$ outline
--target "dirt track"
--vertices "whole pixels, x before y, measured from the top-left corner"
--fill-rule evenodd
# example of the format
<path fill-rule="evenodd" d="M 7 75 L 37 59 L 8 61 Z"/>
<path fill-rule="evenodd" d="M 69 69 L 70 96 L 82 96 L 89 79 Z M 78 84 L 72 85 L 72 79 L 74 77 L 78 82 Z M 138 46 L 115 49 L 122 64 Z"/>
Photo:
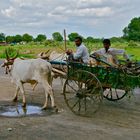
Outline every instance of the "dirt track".
<path fill-rule="evenodd" d="M 58 81 L 59 80 L 55 80 L 53 85 L 54 89 L 56 103 L 60 111 L 57 115 L 54 113 L 50 115 L 38 116 L 32 116 L 28 117 L 16 118 L 0 117 L 0 140 L 49 140 L 47 139 L 54 140 L 106 140 L 104 139 L 111 140 L 140 140 L 140 90 L 137 91 L 130 99 L 126 97 L 122 100 L 118 102 L 111 102 L 104 100 L 102 106 L 98 112 L 91 118 L 87 118 L 76 116 L 70 112 L 65 103 L 63 97 L 61 93 L 61 87 Z M 13 95 L 15 90 L 14 85 L 10 83 L 10 81 L 8 77 L 4 75 L 2 70 L 0 70 L 0 106 L 7 104 L 7 105 L 12 101 L 10 101 Z M 42 106 L 44 102 L 44 92 L 41 86 L 39 85 L 34 92 L 33 92 L 29 86 L 26 86 L 26 92 L 27 102 L 33 104 L 37 104 L 40 106 Z M 19 98 L 21 99 L 21 95 Z"/>

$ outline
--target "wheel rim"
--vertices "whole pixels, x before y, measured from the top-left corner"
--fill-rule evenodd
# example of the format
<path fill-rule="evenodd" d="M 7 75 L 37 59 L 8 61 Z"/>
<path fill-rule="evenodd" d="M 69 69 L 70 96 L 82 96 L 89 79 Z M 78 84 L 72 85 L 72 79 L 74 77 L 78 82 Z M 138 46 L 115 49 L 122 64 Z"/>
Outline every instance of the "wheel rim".
<path fill-rule="evenodd" d="M 123 98 L 125 98 L 123 97 L 127 95 L 127 91 L 113 88 L 106 88 L 104 91 L 103 95 L 104 97 L 105 98 L 110 101 L 114 101 L 121 100 Z"/>
<path fill-rule="evenodd" d="M 91 73 L 83 70 L 79 70 L 75 72 L 75 76 L 74 78 L 72 77 L 68 78 L 65 83 L 64 86 L 63 92 L 65 101 L 67 105 L 70 109 L 73 112 L 77 115 L 84 116 L 91 116 L 98 110 L 103 98 L 103 90 L 101 84 L 94 74 Z M 67 92 L 68 91 L 70 92 Z"/>

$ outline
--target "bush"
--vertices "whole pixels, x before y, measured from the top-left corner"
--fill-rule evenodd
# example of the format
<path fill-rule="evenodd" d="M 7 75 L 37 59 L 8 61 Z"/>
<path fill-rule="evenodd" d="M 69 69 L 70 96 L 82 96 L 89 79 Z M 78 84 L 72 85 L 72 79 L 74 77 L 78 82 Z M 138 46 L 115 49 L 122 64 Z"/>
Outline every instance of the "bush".
<path fill-rule="evenodd" d="M 50 46 L 48 47 L 53 46 L 54 46 L 54 41 L 52 40 L 46 40 L 44 43 L 45 46 Z"/>
<path fill-rule="evenodd" d="M 111 39 L 110 37 L 111 43 L 117 42 L 122 43 L 126 42 L 124 41 L 126 40 L 122 37 L 112 37 Z"/>
<path fill-rule="evenodd" d="M 57 48 L 62 46 L 63 42 L 56 41 L 52 40 L 46 40 L 44 43 L 45 46 L 48 47 L 57 47 Z"/>
<path fill-rule="evenodd" d="M 6 57 L 6 50 L 10 58 L 15 57 L 17 53 L 17 50 L 15 48 L 9 47 L 5 49 L 2 55 L 3 55 L 5 59 Z"/>
<path fill-rule="evenodd" d="M 130 47 L 134 48 L 138 47 L 138 44 L 134 41 L 130 40 L 132 41 L 129 41 L 128 47 Z"/>

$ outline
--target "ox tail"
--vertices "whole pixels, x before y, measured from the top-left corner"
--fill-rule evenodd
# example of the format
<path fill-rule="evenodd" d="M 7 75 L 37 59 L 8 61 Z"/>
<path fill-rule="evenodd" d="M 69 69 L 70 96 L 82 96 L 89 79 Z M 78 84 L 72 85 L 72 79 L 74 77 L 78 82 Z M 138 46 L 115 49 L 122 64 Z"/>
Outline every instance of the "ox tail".
<path fill-rule="evenodd" d="M 48 80 L 49 85 L 53 86 L 52 85 L 53 77 L 54 73 L 52 71 L 52 67 L 49 67 Z"/>

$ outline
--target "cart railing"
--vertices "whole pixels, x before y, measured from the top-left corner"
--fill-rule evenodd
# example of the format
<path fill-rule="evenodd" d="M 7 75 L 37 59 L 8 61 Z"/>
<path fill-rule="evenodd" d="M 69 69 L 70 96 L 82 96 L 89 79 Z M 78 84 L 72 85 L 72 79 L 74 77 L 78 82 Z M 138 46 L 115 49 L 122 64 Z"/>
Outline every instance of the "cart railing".
<path fill-rule="evenodd" d="M 125 89 L 130 90 L 135 88 L 136 87 L 140 87 L 140 75 L 135 75 L 127 73 L 124 69 L 120 68 L 112 67 L 96 66 L 93 67 L 89 65 L 85 64 L 83 64 L 75 62 L 70 62 L 68 65 L 68 76 L 71 77 L 76 77 L 75 72 L 76 71 L 80 69 L 81 70 L 85 70 L 94 74 L 100 81 L 104 86 L 109 86 L 109 84 L 112 88 Z M 84 78 L 82 75 L 81 78 Z"/>
<path fill-rule="evenodd" d="M 50 61 L 51 64 L 61 65 L 63 66 L 67 66 L 67 77 L 72 78 L 77 78 L 75 74 L 75 71 L 80 70 L 78 69 L 83 70 L 93 73 L 100 81 L 104 87 L 111 86 L 109 87 L 115 88 L 129 90 L 134 89 L 136 87 L 140 87 L 140 75 L 137 75 L 132 73 L 128 73 L 128 69 L 123 67 L 119 67 L 117 68 L 112 66 L 108 63 L 104 61 L 99 59 L 100 58 L 96 58 L 98 61 L 102 62 L 107 65 L 107 67 L 99 65 L 95 66 L 90 66 L 90 65 L 78 62 L 74 62 L 58 61 Z M 81 80 L 85 78 L 85 77 L 81 75 Z M 95 57 L 93 55 L 94 59 Z M 138 67 L 140 66 L 138 65 L 137 65 Z"/>

